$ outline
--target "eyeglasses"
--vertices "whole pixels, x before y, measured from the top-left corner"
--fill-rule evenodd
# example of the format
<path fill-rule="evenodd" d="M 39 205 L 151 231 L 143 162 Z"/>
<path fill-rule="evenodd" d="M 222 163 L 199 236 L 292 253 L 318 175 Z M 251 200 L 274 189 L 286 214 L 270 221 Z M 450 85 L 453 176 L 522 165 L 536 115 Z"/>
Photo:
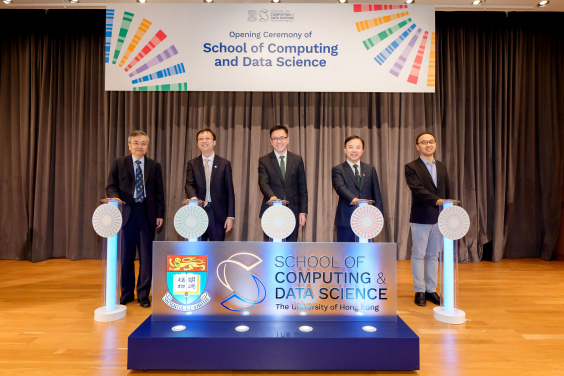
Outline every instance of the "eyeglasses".
<path fill-rule="evenodd" d="M 429 145 L 433 145 L 437 142 L 434 140 L 428 140 L 430 141 L 425 140 L 418 143 L 419 144 L 423 145 L 425 146 L 429 144 Z"/>
<path fill-rule="evenodd" d="M 281 142 L 288 138 L 287 135 L 286 137 L 282 137 L 272 138 L 270 139 L 274 142 L 278 142 L 279 141 Z"/>
<path fill-rule="evenodd" d="M 130 143 L 135 147 L 140 147 L 138 146 L 145 147 L 147 146 L 147 143 L 141 142 L 142 143 L 136 142 L 132 142 L 134 143 Z"/>
<path fill-rule="evenodd" d="M 208 137 L 202 137 L 198 138 L 198 141 L 208 141 L 208 142 L 212 140 L 212 138 Z"/>

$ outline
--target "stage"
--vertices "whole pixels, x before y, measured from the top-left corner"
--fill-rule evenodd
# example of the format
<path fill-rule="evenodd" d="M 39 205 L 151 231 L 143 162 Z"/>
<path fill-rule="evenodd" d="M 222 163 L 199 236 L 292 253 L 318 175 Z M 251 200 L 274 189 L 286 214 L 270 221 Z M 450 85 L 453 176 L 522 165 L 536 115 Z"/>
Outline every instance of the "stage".
<path fill-rule="evenodd" d="M 420 337 L 420 371 L 406 372 L 347 372 L 347 374 L 474 375 L 560 375 L 564 370 L 564 321 L 560 318 L 564 304 L 564 262 L 548 262 L 537 259 L 504 259 L 499 263 L 483 262 L 459 265 L 460 281 L 460 307 L 466 311 L 468 320 L 466 324 L 457 326 L 443 324 L 433 319 L 432 306 L 418 307 L 414 304 L 409 260 L 398 261 L 398 314 Z M 245 374 L 245 371 L 162 371 L 131 371 L 127 369 L 128 336 L 149 317 L 152 311 L 140 307 L 136 302 L 127 304 L 127 318 L 113 323 L 98 323 L 93 320 L 93 312 L 100 304 L 101 264 L 99 260 L 72 261 L 64 259 L 53 259 L 38 263 L 24 261 L 0 261 L 0 355 L 0 369 L 7 374 L 32 375 L 112 375 L 145 374 L 149 375 L 202 374 L 216 375 Z M 252 375 L 289 374 L 283 371 L 269 372 L 251 371 Z M 327 374 L 332 372 L 292 372 L 292 374 Z M 332 374 L 343 375 L 341 370 Z"/>

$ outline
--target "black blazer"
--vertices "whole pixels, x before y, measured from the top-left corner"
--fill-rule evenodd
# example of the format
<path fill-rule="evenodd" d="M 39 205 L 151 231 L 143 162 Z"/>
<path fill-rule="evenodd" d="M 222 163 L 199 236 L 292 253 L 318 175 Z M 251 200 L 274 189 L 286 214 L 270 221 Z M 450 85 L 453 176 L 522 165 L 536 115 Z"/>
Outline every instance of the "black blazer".
<path fill-rule="evenodd" d="M 232 169 L 229 161 L 215 154 L 212 166 L 210 172 L 210 194 L 214 213 L 220 222 L 224 223 L 228 217 L 235 218 L 235 197 L 232 176 Z M 186 175 L 185 191 L 188 198 L 196 197 L 200 200 L 205 200 L 206 192 L 206 181 L 202 155 L 201 155 L 187 162 Z"/>
<path fill-rule="evenodd" d="M 331 174 L 332 176 L 332 185 L 339 197 L 334 224 L 338 226 L 350 227 L 350 218 L 356 206 L 351 204 L 354 198 L 373 200 L 375 201 L 374 205 L 384 214 L 383 205 L 377 174 L 375 169 L 372 165 L 360 162 L 360 170 L 361 178 L 360 185 L 357 185 L 355 175 L 347 160 L 345 162 L 332 168 Z"/>
<path fill-rule="evenodd" d="M 419 157 L 417 159 L 405 165 L 405 176 L 407 184 L 412 192 L 412 201 L 410 219 L 410 223 L 427 224 L 435 224 L 438 222 L 439 208 L 436 204 L 437 200 L 451 198 L 450 186 L 446 168 L 444 164 L 436 160 L 437 180 L 437 187 L 433 182 L 432 177 L 424 163 Z"/>
<path fill-rule="evenodd" d="M 131 154 L 127 156 L 115 159 L 110 171 L 107 182 L 106 191 L 107 198 L 119 198 L 126 203 L 122 207 L 122 215 L 123 221 L 122 228 L 127 223 L 133 202 L 133 196 L 135 188 L 135 176 Z M 144 181 L 149 220 L 152 227 L 157 227 L 156 219 L 160 218 L 164 219 L 164 191 L 161 164 L 145 156 L 144 177 Z"/>
<path fill-rule="evenodd" d="M 282 173 L 274 151 L 260 158 L 258 167 L 259 179 L 259 187 L 264 197 L 262 203 L 259 216 L 260 218 L 268 207 L 267 202 L 271 197 L 275 197 L 289 201 L 288 206 L 294 213 L 297 216 L 301 213 L 307 214 L 308 206 L 308 200 L 307 185 L 303 160 L 301 156 L 288 151 L 286 164 L 285 181 L 282 180 Z"/>

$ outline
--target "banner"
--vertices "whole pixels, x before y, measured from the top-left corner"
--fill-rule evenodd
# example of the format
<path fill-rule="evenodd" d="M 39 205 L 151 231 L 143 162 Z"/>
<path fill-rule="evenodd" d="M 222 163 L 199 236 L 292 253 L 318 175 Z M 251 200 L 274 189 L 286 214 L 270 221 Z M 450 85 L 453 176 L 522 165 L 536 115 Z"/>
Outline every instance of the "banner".
<path fill-rule="evenodd" d="M 435 92 L 435 22 L 434 5 L 306 4 L 206 4 L 197 4 L 113 4 L 108 6 L 106 20 L 105 71 L 105 90 L 134 91 L 291 91 L 316 92 Z"/>
<path fill-rule="evenodd" d="M 243 317 L 247 320 L 302 320 L 306 315 L 308 320 L 367 320 L 396 321 L 397 292 L 396 243 L 296 243 L 242 242 L 153 242 L 153 321 L 188 320 L 239 320 Z"/>

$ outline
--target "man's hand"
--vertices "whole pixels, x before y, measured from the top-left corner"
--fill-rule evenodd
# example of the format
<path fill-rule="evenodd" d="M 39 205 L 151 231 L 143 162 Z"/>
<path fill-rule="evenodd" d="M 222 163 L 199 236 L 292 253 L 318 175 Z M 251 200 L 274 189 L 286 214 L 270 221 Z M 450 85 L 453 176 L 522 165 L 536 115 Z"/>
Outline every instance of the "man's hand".
<path fill-rule="evenodd" d="M 224 227 L 226 231 L 227 232 L 228 232 L 232 229 L 233 225 L 233 218 L 227 218 L 225 224 L 224 223 Z"/>
<path fill-rule="evenodd" d="M 155 228 L 160 228 L 162 225 L 164 221 L 162 218 L 157 218 L 157 227 Z"/>
<path fill-rule="evenodd" d="M 439 199 L 438 201 L 437 199 L 436 205 L 439 206 L 443 204 L 445 202 L 449 202 L 453 200 L 445 199 Z"/>
<path fill-rule="evenodd" d="M 352 205 L 357 205 L 359 203 L 360 199 L 356 198 L 354 198 L 352 202 Z"/>
<path fill-rule="evenodd" d="M 306 214 L 299 214 L 299 227 L 301 227 L 305 226 L 306 220 Z"/>

